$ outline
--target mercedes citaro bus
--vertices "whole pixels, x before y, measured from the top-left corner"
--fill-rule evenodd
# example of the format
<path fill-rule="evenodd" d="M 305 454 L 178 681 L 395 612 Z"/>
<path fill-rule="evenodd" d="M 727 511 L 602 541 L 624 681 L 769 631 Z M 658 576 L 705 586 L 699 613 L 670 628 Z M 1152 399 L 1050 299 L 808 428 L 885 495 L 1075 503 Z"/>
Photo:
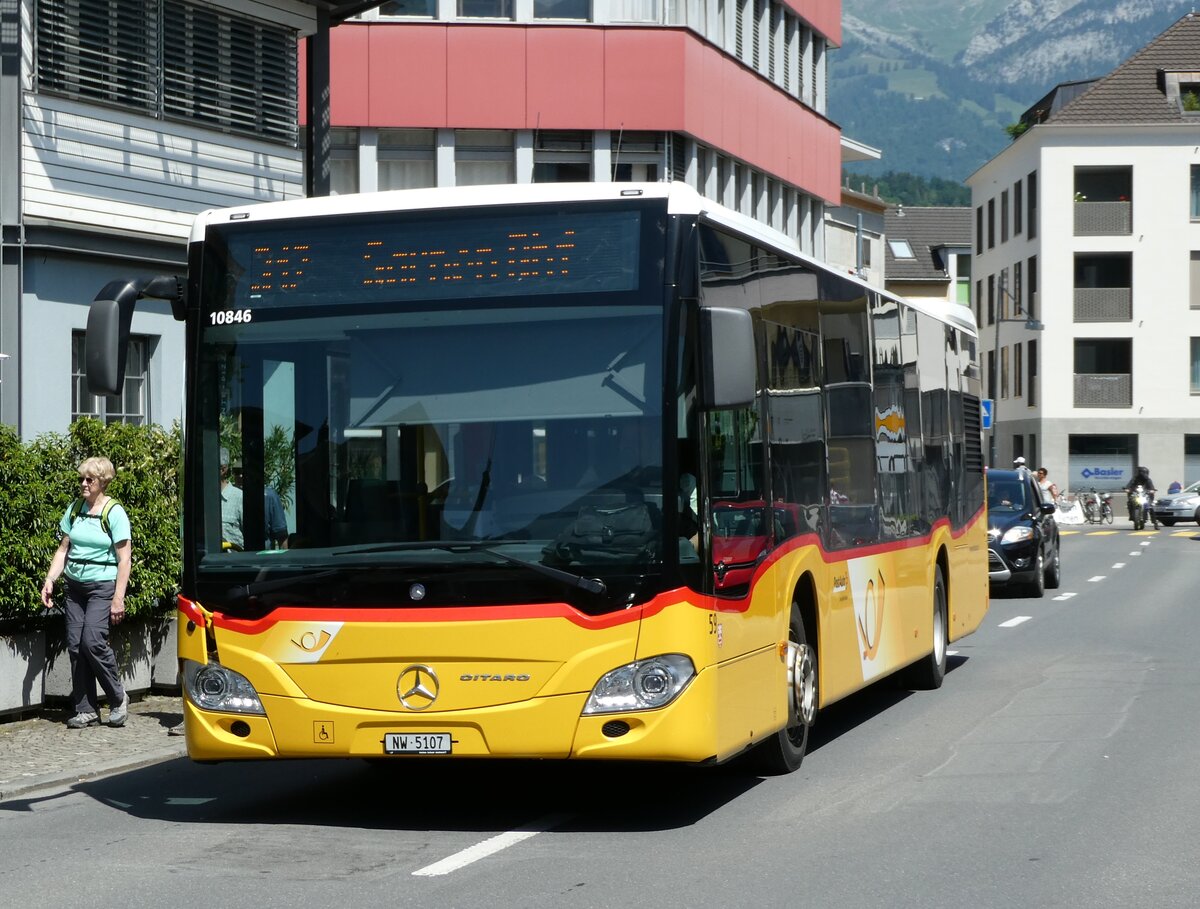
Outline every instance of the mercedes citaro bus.
<path fill-rule="evenodd" d="M 119 393 L 131 316 L 139 297 L 167 298 L 186 327 L 184 563 L 178 622 L 188 750 L 195 760 L 348 757 L 554 758 L 723 762 L 748 752 L 768 772 L 798 768 L 819 710 L 889 674 L 922 689 L 942 684 L 949 643 L 977 629 L 989 605 L 976 331 L 967 308 L 903 300 L 801 254 L 793 239 L 705 199 L 684 184 L 599 183 L 447 188 L 316 198 L 204 212 L 190 234 L 187 276 L 111 283 L 89 313 L 88 374 L 94 393 Z M 286 520 L 286 540 L 271 527 L 279 510 Z"/>

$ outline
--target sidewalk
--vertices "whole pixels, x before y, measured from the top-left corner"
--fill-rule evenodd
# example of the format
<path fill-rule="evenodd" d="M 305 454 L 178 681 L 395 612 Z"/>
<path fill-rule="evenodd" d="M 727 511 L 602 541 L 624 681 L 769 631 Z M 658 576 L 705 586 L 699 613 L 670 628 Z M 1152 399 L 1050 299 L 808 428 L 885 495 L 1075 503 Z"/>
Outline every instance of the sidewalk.
<path fill-rule="evenodd" d="M 131 703 L 126 726 L 119 728 L 103 726 L 72 730 L 65 726 L 66 712 L 47 711 L 45 717 L 0 724 L 0 802 L 34 790 L 118 772 L 186 755 L 185 738 L 168 736 L 167 730 L 182 720 L 181 698 L 177 696 L 148 695 Z M 101 718 L 107 717 L 107 709 L 102 709 Z"/>

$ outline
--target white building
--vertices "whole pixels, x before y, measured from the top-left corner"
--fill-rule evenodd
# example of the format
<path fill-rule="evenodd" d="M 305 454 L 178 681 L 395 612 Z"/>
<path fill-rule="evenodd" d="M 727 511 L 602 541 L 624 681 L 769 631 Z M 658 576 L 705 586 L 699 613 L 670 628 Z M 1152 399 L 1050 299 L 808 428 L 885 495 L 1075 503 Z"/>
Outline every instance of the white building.
<path fill-rule="evenodd" d="M 973 272 L 987 398 L 995 400 L 992 464 L 1006 467 L 1017 454 L 1048 469 L 1061 488 L 1113 488 L 1125 485 L 1136 463 L 1148 466 L 1157 486 L 1200 480 L 1200 17 L 1187 15 L 1103 79 L 1059 86 L 1023 115 L 1024 134 L 967 180 L 973 195 L 975 238 Z"/>
<path fill-rule="evenodd" d="M 300 197 L 305 194 L 304 150 L 298 128 L 298 39 L 328 33 L 329 23 L 373 4 L 322 0 L 109 0 L 5 0 L 0 3 L 0 345 L 0 422 L 15 426 L 23 438 L 63 429 L 78 415 L 93 415 L 109 421 L 170 423 L 182 416 L 183 325 L 173 320 L 166 303 L 144 302 L 135 314 L 124 396 L 105 400 L 87 395 L 82 376 L 83 336 L 90 302 L 107 282 L 161 272 L 184 272 L 187 234 L 196 214 L 207 208 Z"/>

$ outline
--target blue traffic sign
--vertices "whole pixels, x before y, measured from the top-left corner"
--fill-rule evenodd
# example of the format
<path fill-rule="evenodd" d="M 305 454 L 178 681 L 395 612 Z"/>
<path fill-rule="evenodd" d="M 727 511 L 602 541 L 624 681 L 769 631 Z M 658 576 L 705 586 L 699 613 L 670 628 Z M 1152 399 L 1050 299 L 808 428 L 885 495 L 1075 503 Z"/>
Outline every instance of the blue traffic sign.
<path fill-rule="evenodd" d="M 994 399 L 981 399 L 982 421 L 982 430 L 988 430 L 992 428 L 992 418 L 994 403 Z"/>

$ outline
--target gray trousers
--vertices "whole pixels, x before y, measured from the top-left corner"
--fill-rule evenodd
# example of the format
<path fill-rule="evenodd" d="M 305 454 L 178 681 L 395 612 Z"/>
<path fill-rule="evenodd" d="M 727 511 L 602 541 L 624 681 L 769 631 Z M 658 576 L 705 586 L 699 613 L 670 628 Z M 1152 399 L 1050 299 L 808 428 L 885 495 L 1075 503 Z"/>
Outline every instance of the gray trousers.
<path fill-rule="evenodd" d="M 70 659 L 72 682 L 72 704 L 76 713 L 99 713 L 96 683 L 100 683 L 112 708 L 123 700 L 125 692 L 119 677 L 114 653 L 109 643 L 109 637 L 112 599 L 115 591 L 115 581 L 79 582 L 66 578 L 66 596 L 65 603 L 67 651 Z"/>

